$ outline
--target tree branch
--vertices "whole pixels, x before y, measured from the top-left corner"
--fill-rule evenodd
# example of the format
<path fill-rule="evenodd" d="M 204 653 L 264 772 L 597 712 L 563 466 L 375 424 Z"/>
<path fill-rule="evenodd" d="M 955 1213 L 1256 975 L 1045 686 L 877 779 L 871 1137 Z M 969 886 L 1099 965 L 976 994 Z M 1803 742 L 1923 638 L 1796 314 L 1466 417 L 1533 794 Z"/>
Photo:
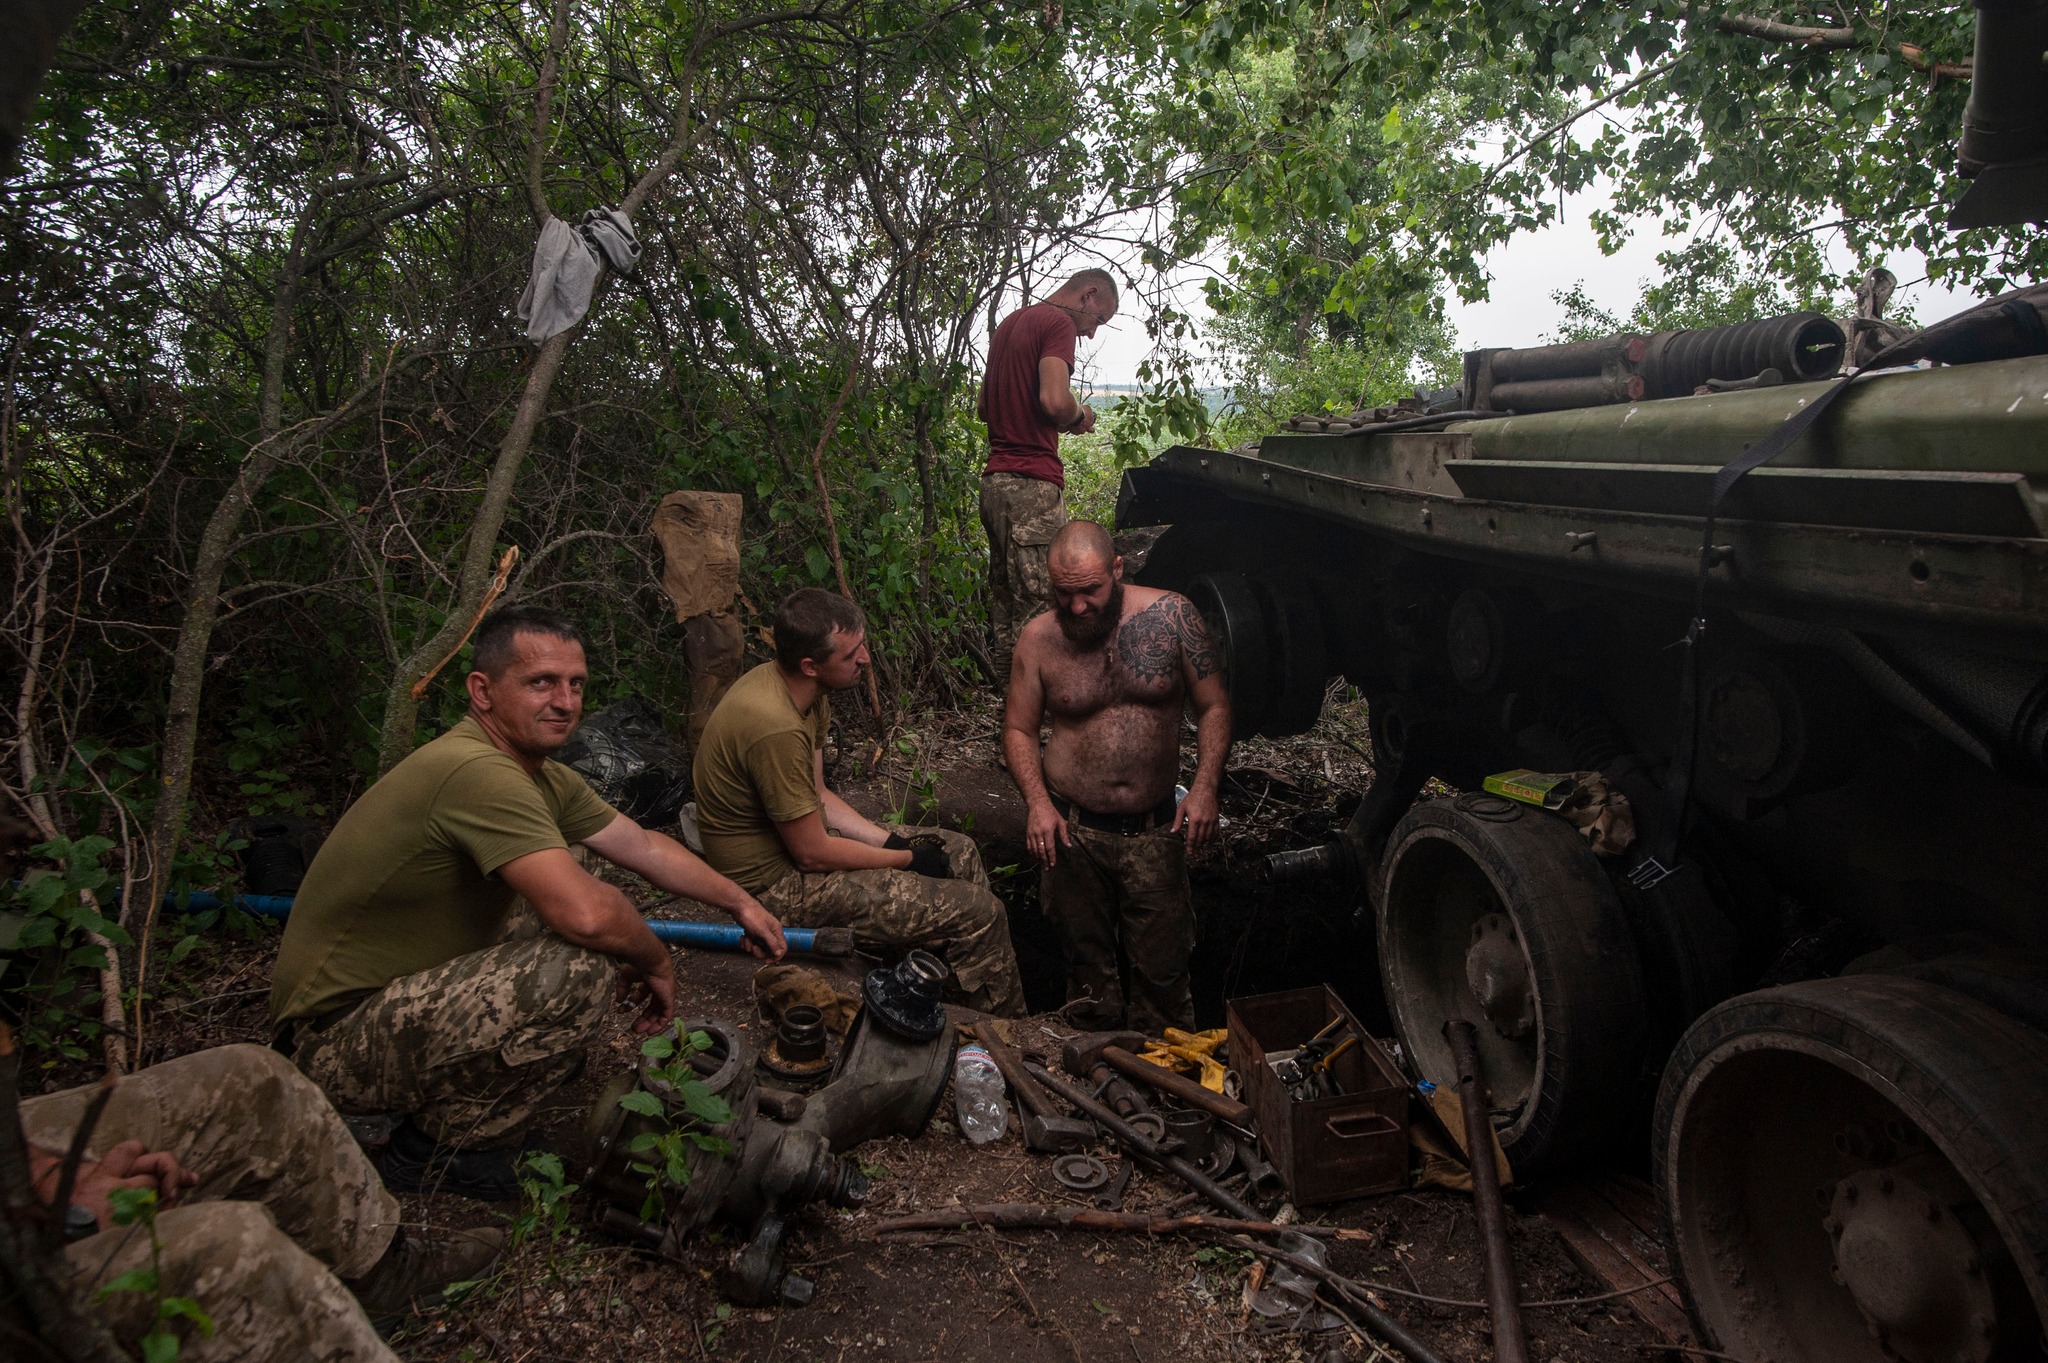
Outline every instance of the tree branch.
<path fill-rule="evenodd" d="M 1764 17 L 1741 14 L 1724 14 L 1717 19 L 1715 26 L 1723 32 L 1777 44 L 1846 49 L 1863 45 L 1868 40 L 1852 28 L 1819 27 L 1799 26 Z"/>

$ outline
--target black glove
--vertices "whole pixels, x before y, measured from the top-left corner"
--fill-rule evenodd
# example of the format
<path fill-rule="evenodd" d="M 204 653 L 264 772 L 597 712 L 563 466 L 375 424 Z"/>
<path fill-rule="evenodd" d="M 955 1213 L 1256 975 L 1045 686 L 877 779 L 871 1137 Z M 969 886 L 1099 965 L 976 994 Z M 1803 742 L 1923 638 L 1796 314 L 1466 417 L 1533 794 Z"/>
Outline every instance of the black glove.
<path fill-rule="evenodd" d="M 953 878 L 949 859 L 943 845 L 935 841 L 921 841 L 910 845 L 911 859 L 908 869 L 913 873 L 931 878 L 944 879 Z"/>
<path fill-rule="evenodd" d="M 887 850 L 909 850 L 913 847 L 913 843 L 896 832 L 890 832 L 882 846 Z"/>

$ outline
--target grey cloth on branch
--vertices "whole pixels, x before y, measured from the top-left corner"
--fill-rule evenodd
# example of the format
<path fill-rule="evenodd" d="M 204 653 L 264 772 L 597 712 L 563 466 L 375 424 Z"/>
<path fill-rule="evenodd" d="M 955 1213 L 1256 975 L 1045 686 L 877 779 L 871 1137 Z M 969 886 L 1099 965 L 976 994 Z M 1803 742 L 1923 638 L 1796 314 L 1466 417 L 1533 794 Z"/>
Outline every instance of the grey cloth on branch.
<path fill-rule="evenodd" d="M 618 210 L 600 209 L 588 213 L 580 230 L 552 216 L 543 224 L 534 254 L 531 276 L 516 309 L 530 342 L 541 343 L 575 325 L 587 313 L 597 280 L 604 266 L 627 273 L 636 267 L 641 249 L 628 219 Z"/>

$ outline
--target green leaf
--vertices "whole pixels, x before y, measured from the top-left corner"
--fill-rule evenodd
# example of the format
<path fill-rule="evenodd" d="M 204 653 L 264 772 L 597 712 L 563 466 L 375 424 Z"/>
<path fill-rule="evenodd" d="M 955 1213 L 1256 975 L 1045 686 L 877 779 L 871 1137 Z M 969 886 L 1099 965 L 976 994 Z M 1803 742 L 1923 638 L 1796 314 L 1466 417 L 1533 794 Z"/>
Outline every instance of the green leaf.
<path fill-rule="evenodd" d="M 107 1196 L 115 1224 L 124 1226 L 132 1224 L 139 1220 L 147 1221 L 153 1218 L 157 1202 L 157 1194 L 153 1189 L 128 1187 L 112 1189 Z"/>
<path fill-rule="evenodd" d="M 659 1099 L 644 1090 L 637 1089 L 626 1094 L 619 1099 L 619 1106 L 628 1111 L 648 1117 L 661 1117 L 665 1110 Z"/>
<path fill-rule="evenodd" d="M 674 1054 L 675 1046 L 666 1034 L 658 1034 L 646 1038 L 641 1042 L 640 1053 L 644 1056 L 655 1059 L 667 1059 Z"/>
<path fill-rule="evenodd" d="M 713 1093 L 701 1083 L 687 1082 L 678 1088 L 684 1111 L 691 1116 L 712 1125 L 721 1125 L 733 1121 L 733 1111 L 722 1097 Z"/>
<path fill-rule="evenodd" d="M 155 1268 L 138 1268 L 121 1273 L 99 1288 L 95 1294 L 95 1299 L 102 1299 L 112 1294 L 129 1292 L 147 1294 L 153 1294 L 158 1290 L 159 1278 Z"/>
<path fill-rule="evenodd" d="M 141 1340 L 141 1352 L 143 1363 L 173 1363 L 179 1357 L 180 1345 L 178 1337 L 161 1327 L 150 1332 Z"/>
<path fill-rule="evenodd" d="M 163 1298 L 159 1305 L 159 1316 L 165 1319 L 182 1318 L 191 1322 L 205 1338 L 211 1338 L 215 1331 L 215 1325 L 211 1316 L 193 1298 L 173 1296 Z"/>

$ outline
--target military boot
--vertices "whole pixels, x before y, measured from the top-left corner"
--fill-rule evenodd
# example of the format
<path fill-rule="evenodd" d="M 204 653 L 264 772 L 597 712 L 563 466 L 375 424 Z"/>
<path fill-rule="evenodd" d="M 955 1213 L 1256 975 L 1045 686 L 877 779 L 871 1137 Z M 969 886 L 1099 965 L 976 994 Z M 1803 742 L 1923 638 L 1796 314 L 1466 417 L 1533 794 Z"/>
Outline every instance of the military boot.
<path fill-rule="evenodd" d="M 437 1143 L 408 1117 L 394 1129 L 389 1141 L 378 1158 L 379 1171 L 387 1188 L 394 1192 L 448 1193 L 489 1202 L 515 1202 L 522 1196 L 517 1166 L 525 1147 L 465 1150 Z"/>
<path fill-rule="evenodd" d="M 346 1283 L 379 1331 L 386 1330 L 406 1316 L 441 1305 L 447 1286 L 479 1278 L 504 1250 L 506 1238 L 503 1230 L 492 1228 L 446 1232 L 435 1235 L 409 1233 L 401 1227 L 384 1256 L 363 1277 Z"/>

